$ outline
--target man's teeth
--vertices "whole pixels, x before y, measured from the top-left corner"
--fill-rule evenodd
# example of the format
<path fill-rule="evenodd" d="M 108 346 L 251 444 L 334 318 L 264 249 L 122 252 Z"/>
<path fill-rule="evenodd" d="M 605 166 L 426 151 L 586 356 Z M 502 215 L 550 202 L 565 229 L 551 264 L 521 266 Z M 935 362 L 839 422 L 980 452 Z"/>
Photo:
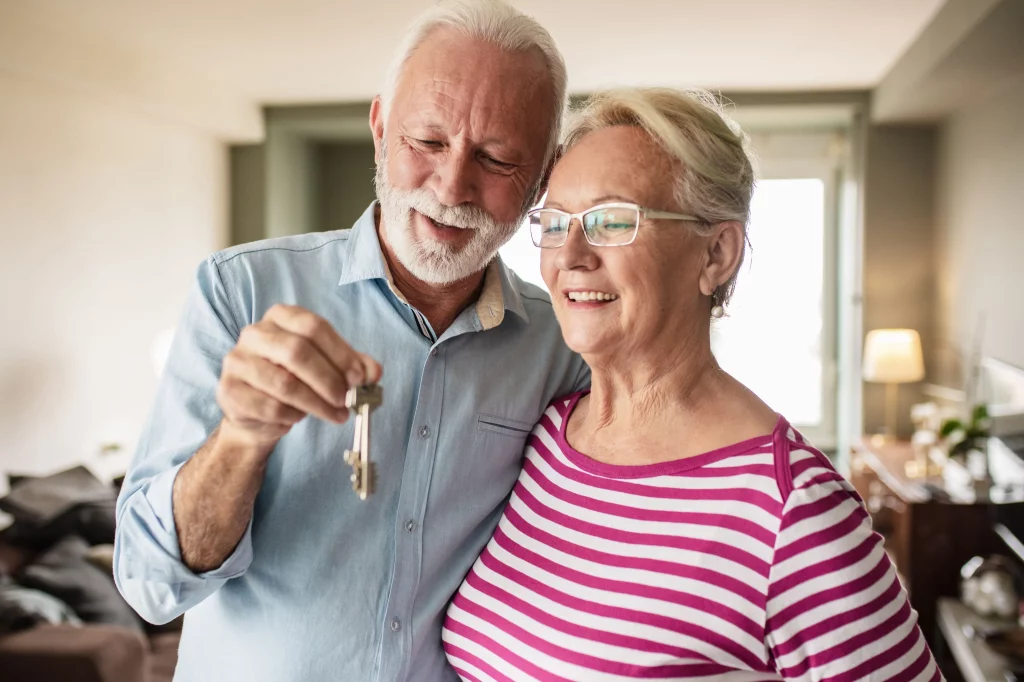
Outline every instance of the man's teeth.
<path fill-rule="evenodd" d="M 434 219 L 427 216 L 428 220 L 438 227 L 443 228 L 447 228 L 458 229 L 458 226 L 451 225 L 440 222 Z"/>
<path fill-rule="evenodd" d="M 587 291 L 585 292 L 568 292 L 568 298 L 573 301 L 611 301 L 615 300 L 619 297 L 614 294 L 591 291 Z"/>

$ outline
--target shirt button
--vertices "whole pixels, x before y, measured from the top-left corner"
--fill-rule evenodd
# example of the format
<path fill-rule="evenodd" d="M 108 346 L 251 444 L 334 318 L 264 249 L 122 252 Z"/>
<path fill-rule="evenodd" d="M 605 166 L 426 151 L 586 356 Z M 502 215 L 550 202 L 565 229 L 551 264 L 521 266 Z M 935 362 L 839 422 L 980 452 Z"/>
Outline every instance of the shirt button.
<path fill-rule="evenodd" d="M 435 348 L 430 351 L 430 356 L 432 357 L 436 357 L 438 354 L 438 350 L 439 349 Z"/>
<path fill-rule="evenodd" d="M 428 426 L 424 425 L 419 429 L 419 434 L 421 438 L 426 438 L 430 435 L 430 430 Z"/>
<path fill-rule="evenodd" d="M 399 618 L 394 618 L 390 624 L 390 629 L 394 632 L 398 632 L 401 628 L 401 622 Z"/>
<path fill-rule="evenodd" d="M 404 526 L 406 531 L 411 532 L 415 529 L 415 524 L 414 520 L 410 519 L 406 521 L 405 526 Z"/>

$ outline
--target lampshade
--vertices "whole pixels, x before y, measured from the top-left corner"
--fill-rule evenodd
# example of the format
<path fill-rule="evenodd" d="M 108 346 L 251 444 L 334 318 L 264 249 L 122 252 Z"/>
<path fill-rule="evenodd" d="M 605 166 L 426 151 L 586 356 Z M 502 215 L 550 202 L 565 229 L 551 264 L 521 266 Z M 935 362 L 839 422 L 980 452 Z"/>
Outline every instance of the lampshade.
<path fill-rule="evenodd" d="M 903 383 L 921 381 L 925 375 L 921 342 L 917 331 L 909 329 L 879 329 L 870 331 L 866 337 L 863 362 L 863 378 L 867 381 L 883 383 Z"/>

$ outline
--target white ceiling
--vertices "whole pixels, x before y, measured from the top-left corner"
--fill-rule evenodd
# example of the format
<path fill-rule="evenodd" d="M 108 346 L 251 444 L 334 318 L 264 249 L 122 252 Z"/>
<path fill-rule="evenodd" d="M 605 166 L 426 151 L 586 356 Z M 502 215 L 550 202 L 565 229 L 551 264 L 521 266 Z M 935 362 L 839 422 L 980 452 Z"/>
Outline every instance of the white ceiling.
<path fill-rule="evenodd" d="M 611 84 L 655 84 L 708 87 L 725 90 L 794 90 L 863 88 L 876 85 L 943 4 L 941 0 L 515 0 L 514 4 L 536 17 L 551 31 L 566 55 L 572 91 L 580 92 Z M 58 35 L 73 36 L 87 44 L 116 46 L 120 54 L 137 56 L 139 65 L 157 63 L 216 84 L 239 96 L 261 103 L 310 102 L 368 99 L 376 92 L 390 55 L 406 25 L 430 0 L 0 0 L 17 5 L 21 17 Z"/>

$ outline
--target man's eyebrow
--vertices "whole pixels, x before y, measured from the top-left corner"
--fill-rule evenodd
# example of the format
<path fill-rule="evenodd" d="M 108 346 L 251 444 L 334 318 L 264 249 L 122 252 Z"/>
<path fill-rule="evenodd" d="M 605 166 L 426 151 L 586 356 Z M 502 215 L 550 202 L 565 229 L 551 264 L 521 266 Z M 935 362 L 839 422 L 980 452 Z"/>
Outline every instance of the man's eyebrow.
<path fill-rule="evenodd" d="M 404 131 L 408 133 L 415 131 L 417 135 L 445 136 L 445 132 L 440 125 L 426 121 L 414 121 L 403 126 Z"/>
<path fill-rule="evenodd" d="M 473 149 L 488 155 L 493 156 L 496 160 L 513 165 L 522 165 L 528 163 L 529 158 L 522 150 L 497 137 L 491 137 L 473 143 Z M 416 138 L 426 136 L 439 138 L 447 140 L 449 136 L 444 126 L 428 119 L 407 121 L 402 127 L 402 134 Z"/>
<path fill-rule="evenodd" d="M 475 145 L 476 149 L 480 150 L 487 154 L 493 155 L 499 160 L 510 163 L 517 164 L 525 162 L 525 156 L 520 148 L 509 144 L 503 140 L 496 138 L 486 138 Z"/>

